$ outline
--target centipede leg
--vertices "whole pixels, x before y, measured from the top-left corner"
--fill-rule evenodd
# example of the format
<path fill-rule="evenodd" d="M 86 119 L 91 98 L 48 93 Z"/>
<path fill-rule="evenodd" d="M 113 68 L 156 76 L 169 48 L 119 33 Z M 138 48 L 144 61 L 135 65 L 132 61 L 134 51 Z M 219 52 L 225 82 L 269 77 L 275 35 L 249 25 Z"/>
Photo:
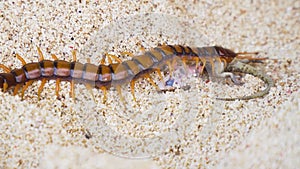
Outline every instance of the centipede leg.
<path fill-rule="evenodd" d="M 20 88 L 22 85 L 21 84 L 17 84 L 14 89 L 13 96 L 15 96 L 18 92 Z"/>
<path fill-rule="evenodd" d="M 105 86 L 101 86 L 100 89 L 103 91 L 104 95 L 103 99 L 103 103 L 105 103 L 107 99 L 107 88 Z"/>
<path fill-rule="evenodd" d="M 4 70 L 4 72 L 8 73 L 12 70 L 6 66 L 2 64 L 0 64 L 0 68 Z"/>
<path fill-rule="evenodd" d="M 121 52 L 119 53 L 123 56 L 129 55 L 127 56 L 134 57 L 134 54 L 130 52 L 124 51 L 126 52 Z"/>
<path fill-rule="evenodd" d="M 106 56 L 102 58 L 100 62 L 101 65 L 104 65 L 105 64 L 105 60 Z"/>
<path fill-rule="evenodd" d="M 85 59 L 87 60 L 87 63 L 91 63 L 91 62 L 90 58 Z"/>
<path fill-rule="evenodd" d="M 46 79 L 42 79 L 42 82 L 38 90 L 38 98 L 40 101 L 40 96 L 47 81 Z M 37 48 L 39 57 L 39 61 L 40 61 L 44 60 L 44 56 L 40 48 L 38 46 Z M 16 54 L 16 57 L 21 61 L 23 66 L 27 64 L 26 63 L 22 56 L 21 56 L 18 54 Z M 25 90 L 22 92 L 22 99 L 24 95 L 24 92 L 27 88 L 29 85 L 27 87 L 26 85 L 23 89 Z M 18 85 L 17 85 L 14 91 L 14 95 L 15 93 L 16 91 L 17 93 L 16 89 Z M 28 83 L 31 85 L 33 83 Z"/>
<path fill-rule="evenodd" d="M 57 78 L 59 79 L 56 79 L 56 90 L 55 90 L 57 98 L 59 98 L 60 85 L 61 79 Z"/>
<path fill-rule="evenodd" d="M 157 75 L 158 74 L 161 81 L 163 80 L 163 77 L 161 72 L 159 68 L 153 68 L 156 73 L 157 71 Z"/>
<path fill-rule="evenodd" d="M 44 56 L 40 48 L 38 46 L 37 49 L 39 57 L 39 61 L 40 61 L 44 60 Z"/>
<path fill-rule="evenodd" d="M 107 56 L 109 64 L 112 64 L 113 63 L 111 57 L 114 57 L 114 55 L 106 55 L 110 57 L 108 57 Z"/>
<path fill-rule="evenodd" d="M 137 101 L 135 95 L 135 89 L 134 91 L 135 87 L 135 83 L 137 79 L 134 78 L 130 83 L 131 95 L 132 93 L 133 99 L 136 103 Z M 150 75 L 151 74 L 146 74 L 142 76 L 146 78 L 146 80 L 148 80 L 151 84 L 151 85 L 155 86 L 158 91 L 160 90 L 157 84 L 155 83 Z M 161 73 L 160 70 L 159 72 Z"/>
<path fill-rule="evenodd" d="M 54 60 L 58 60 L 57 56 L 55 54 L 51 54 L 51 56 Z"/>
<path fill-rule="evenodd" d="M 117 57 L 118 56 L 111 54 L 107 53 L 103 56 L 106 56 L 102 58 L 100 62 L 101 64 L 105 64 L 105 59 L 107 58 L 109 64 L 111 64 L 114 62 L 111 60 L 114 60 L 118 63 L 122 63 L 122 60 Z M 126 55 L 133 56 L 133 54 L 129 52 L 121 52 L 121 55 Z"/>
<path fill-rule="evenodd" d="M 23 100 L 24 94 L 25 92 L 30 85 L 33 85 L 31 84 L 35 81 L 34 80 L 30 80 L 26 82 L 25 85 L 22 89 L 21 93 L 21 97 Z"/>
<path fill-rule="evenodd" d="M 134 92 L 135 84 L 136 80 L 135 79 L 132 79 L 131 83 L 130 81 L 130 86 L 132 97 L 133 95 L 133 99 L 136 103 L 135 90 Z"/>
<path fill-rule="evenodd" d="M 122 102 L 125 106 L 125 100 L 122 95 L 121 86 L 119 85 L 117 85 L 116 88 L 117 91 L 120 96 L 121 103 Z"/>
<path fill-rule="evenodd" d="M 199 57 L 195 57 L 191 59 L 183 58 L 182 61 L 184 68 L 185 71 L 187 72 L 191 71 L 188 69 L 187 63 L 190 59 L 191 61 L 195 62 L 195 66 L 194 71 L 196 72 L 193 72 L 197 74 L 196 75 L 202 74 L 202 72 L 199 72 L 200 65 L 199 64 L 199 59 L 200 61 Z M 203 68 L 204 70 L 204 67 Z"/>
<path fill-rule="evenodd" d="M 73 78 L 70 83 L 70 95 L 75 103 L 76 100 L 75 99 L 75 92 L 74 88 L 75 86 L 75 82 Z M 77 61 L 76 50 L 72 50 L 72 61 L 75 62 Z"/>
<path fill-rule="evenodd" d="M 168 60 L 166 63 L 167 64 L 169 69 L 169 73 L 170 77 L 172 77 L 173 69 L 171 64 Z"/>
<path fill-rule="evenodd" d="M 8 84 L 9 83 L 5 82 L 3 84 L 3 92 L 6 92 L 8 88 Z"/>
<path fill-rule="evenodd" d="M 140 51 L 143 53 L 145 53 L 146 49 L 145 48 L 141 43 L 142 42 L 138 42 L 137 45 L 138 46 Z"/>
<path fill-rule="evenodd" d="M 77 61 L 76 52 L 76 50 L 72 50 L 72 58 L 74 62 Z"/>
<path fill-rule="evenodd" d="M 44 86 L 47 81 L 48 80 L 44 78 L 43 80 L 42 78 L 41 84 L 38 89 L 38 100 L 40 100 L 40 96 L 43 90 Z"/>
<path fill-rule="evenodd" d="M 146 50 L 145 47 L 140 44 L 139 49 L 141 51 L 143 52 L 141 53 L 145 53 Z"/>
<path fill-rule="evenodd" d="M 75 90 L 74 92 L 75 81 L 73 80 L 71 80 L 70 85 L 70 95 L 72 98 L 74 102 L 75 100 Z"/>
<path fill-rule="evenodd" d="M 85 84 L 85 85 L 87 89 L 91 95 L 94 102 L 96 102 L 96 100 L 94 96 L 93 92 L 92 88 L 93 89 L 92 85 L 88 84 Z"/>
<path fill-rule="evenodd" d="M 22 58 L 24 57 L 22 57 L 18 54 L 16 54 L 17 59 L 20 61 L 21 61 L 22 65 L 22 66 L 26 65 L 26 61 Z"/>
<path fill-rule="evenodd" d="M 123 61 L 116 56 L 111 54 L 106 53 L 108 54 L 105 54 L 105 56 L 107 56 L 109 64 L 110 64 L 114 63 L 112 61 L 113 58 L 117 63 L 121 63 Z"/>
<path fill-rule="evenodd" d="M 199 58 L 197 57 L 193 59 L 195 61 L 196 65 L 196 69 L 198 69 L 199 65 Z"/>
<path fill-rule="evenodd" d="M 150 75 L 151 74 L 145 74 L 144 76 L 151 84 L 151 85 L 155 86 L 158 91 L 160 90 L 157 84 L 155 83 Z"/>
<path fill-rule="evenodd" d="M 215 70 L 215 66 L 214 59 L 210 58 L 209 60 L 210 62 L 212 73 L 212 75 L 215 75 L 216 71 Z"/>
<path fill-rule="evenodd" d="M 203 63 L 200 73 L 200 75 L 203 75 L 204 69 L 206 65 L 206 59 L 201 59 L 202 65 Z"/>
<path fill-rule="evenodd" d="M 187 70 L 187 59 L 184 57 L 182 60 L 183 65 L 185 70 Z M 196 65 L 197 65 L 197 64 L 196 63 Z"/>

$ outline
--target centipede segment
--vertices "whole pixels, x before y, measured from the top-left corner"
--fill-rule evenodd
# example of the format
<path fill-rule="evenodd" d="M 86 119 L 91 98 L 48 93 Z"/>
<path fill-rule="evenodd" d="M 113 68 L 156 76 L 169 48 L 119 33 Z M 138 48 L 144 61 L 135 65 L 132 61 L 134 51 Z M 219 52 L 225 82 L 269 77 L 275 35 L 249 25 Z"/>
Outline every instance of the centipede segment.
<path fill-rule="evenodd" d="M 147 79 L 151 85 L 160 90 L 151 77 L 151 73 L 156 72 L 161 80 L 163 79 L 162 72 L 162 67 L 167 64 L 170 77 L 172 74 L 175 60 L 179 58 L 183 62 L 185 67 L 192 63 L 196 65 L 196 70 L 200 69 L 198 74 L 202 74 L 207 71 L 211 76 L 220 77 L 230 77 L 233 82 L 238 84 L 239 82 L 233 72 L 240 72 L 250 74 L 263 80 L 268 85 L 266 89 L 255 94 L 248 96 L 233 98 L 216 98 L 220 100 L 248 100 L 266 95 L 274 84 L 273 80 L 269 77 L 246 63 L 248 61 L 252 62 L 257 61 L 259 62 L 265 59 L 253 58 L 247 55 L 256 53 L 234 53 L 233 51 L 218 46 L 206 47 L 196 47 L 192 48 L 187 46 L 175 45 L 162 45 L 144 52 L 140 55 L 134 56 L 130 59 L 122 62 L 117 56 L 109 54 L 105 54 L 99 65 L 95 65 L 88 62 L 84 64 L 77 61 L 76 55 L 76 51 L 72 52 L 73 60 L 70 62 L 58 59 L 56 55 L 52 54 L 53 60 L 46 60 L 41 50 L 38 48 L 39 62 L 26 63 L 24 59 L 18 54 L 16 56 L 21 62 L 23 66 L 21 68 L 12 70 L 1 63 L 0 68 L 4 69 L 4 73 L 0 73 L 0 86 L 5 93 L 9 88 L 14 87 L 13 95 L 16 95 L 22 87 L 21 96 L 23 97 L 26 90 L 34 81 L 41 80 L 41 84 L 38 89 L 37 94 L 39 99 L 47 80 L 56 80 L 56 89 L 55 93 L 59 98 L 60 84 L 61 81 L 69 81 L 71 85 L 70 92 L 71 97 L 75 100 L 74 85 L 78 83 L 84 84 L 90 92 L 94 99 L 92 88 L 97 88 L 103 90 L 103 101 L 105 102 L 107 98 L 107 90 L 112 87 L 116 88 L 122 100 L 124 101 L 121 92 L 121 85 L 130 84 L 132 97 L 136 102 L 135 93 L 135 84 L 138 79 L 143 78 Z M 106 64 L 105 58 L 108 60 L 108 64 Z"/>

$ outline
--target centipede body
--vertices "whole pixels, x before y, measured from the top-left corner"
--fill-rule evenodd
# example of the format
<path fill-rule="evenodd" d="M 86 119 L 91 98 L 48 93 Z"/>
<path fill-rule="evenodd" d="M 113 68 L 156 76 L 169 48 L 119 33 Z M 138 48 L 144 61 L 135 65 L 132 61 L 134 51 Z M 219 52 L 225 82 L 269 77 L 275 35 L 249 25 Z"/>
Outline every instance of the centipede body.
<path fill-rule="evenodd" d="M 64 60 L 59 60 L 55 55 L 51 55 L 54 60 L 45 60 L 42 53 L 39 48 L 38 50 L 40 57 L 39 62 L 26 63 L 22 57 L 18 56 L 18 59 L 22 62 L 23 67 L 12 70 L 0 63 L 0 68 L 3 68 L 7 72 L 3 73 L 0 73 L 0 87 L 5 91 L 10 88 L 14 87 L 14 94 L 18 94 L 19 88 L 22 88 L 22 97 L 28 86 L 32 84 L 32 81 L 43 80 L 38 92 L 38 96 L 40 96 L 44 85 L 47 80 L 56 80 L 56 94 L 58 95 L 60 81 L 67 81 L 71 82 L 71 93 L 74 98 L 74 83 L 80 83 L 103 90 L 104 92 L 104 99 L 106 99 L 106 90 L 112 87 L 119 88 L 121 85 L 130 83 L 131 91 L 134 98 L 134 85 L 137 79 L 146 77 L 154 86 L 155 84 L 151 79 L 149 75 L 152 72 L 157 72 L 161 77 L 161 66 L 167 64 L 171 65 L 170 62 L 175 58 L 180 58 L 184 63 L 188 63 L 190 61 L 196 62 L 197 65 L 202 65 L 201 74 L 205 69 L 211 71 L 215 75 L 219 77 L 226 77 L 228 76 L 235 80 L 234 75 L 230 72 L 225 72 L 229 64 L 231 69 L 234 69 L 234 65 L 230 64 L 239 55 L 230 50 L 218 46 L 206 47 L 192 47 L 177 45 L 163 45 L 151 49 L 138 56 L 133 56 L 132 59 L 121 62 L 120 60 L 115 63 L 104 64 L 103 60 L 99 65 L 88 63 L 81 63 L 76 61 L 76 55 L 74 51 L 73 56 L 73 61 L 69 62 Z M 265 95 L 269 91 L 264 91 L 264 93 L 259 95 L 237 98 L 235 99 L 251 99 Z M 264 78 L 266 83 L 271 83 L 271 78 L 261 74 L 259 74 L 259 78 Z M 254 69 L 249 72 L 251 75 L 258 76 Z M 239 70 L 245 73 L 248 73 L 247 71 Z"/>

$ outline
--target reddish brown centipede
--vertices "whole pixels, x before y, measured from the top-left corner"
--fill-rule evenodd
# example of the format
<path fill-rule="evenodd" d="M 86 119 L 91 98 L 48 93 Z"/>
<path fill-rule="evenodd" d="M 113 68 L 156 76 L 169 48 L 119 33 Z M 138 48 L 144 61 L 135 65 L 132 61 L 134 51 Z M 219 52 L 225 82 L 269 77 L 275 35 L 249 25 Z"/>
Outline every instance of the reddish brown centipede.
<path fill-rule="evenodd" d="M 73 55 L 73 62 L 68 62 L 63 60 L 59 60 L 55 55 L 51 55 L 54 60 L 45 60 L 41 51 L 38 47 L 39 62 L 26 63 L 20 55 L 16 55 L 18 59 L 22 62 L 23 66 L 22 68 L 11 70 L 2 64 L 0 66 L 6 73 L 0 73 L 0 86 L 4 92 L 9 88 L 14 87 L 14 95 L 18 93 L 19 89 L 23 86 L 21 94 L 23 96 L 26 89 L 31 85 L 33 81 L 41 80 L 42 82 L 38 90 L 38 97 L 39 97 L 47 80 L 56 80 L 56 95 L 58 96 L 61 81 L 69 81 L 71 85 L 70 93 L 74 99 L 74 82 L 85 84 L 88 88 L 95 87 L 104 91 L 104 100 L 106 100 L 106 93 L 109 88 L 113 86 L 120 92 L 120 86 L 130 82 L 131 92 L 135 101 L 134 90 L 135 83 L 138 78 L 147 78 L 152 85 L 157 86 L 150 76 L 150 72 L 157 72 L 160 77 L 162 76 L 159 67 L 164 64 L 170 65 L 171 61 L 176 57 L 181 58 L 184 63 L 193 62 L 197 65 L 201 65 L 201 73 L 205 70 L 210 72 L 217 77 L 230 77 L 236 83 L 238 83 L 232 71 L 236 71 L 251 74 L 261 79 L 268 84 L 266 89 L 255 94 L 248 96 L 236 98 L 218 98 L 222 100 L 231 100 L 240 99 L 245 100 L 263 96 L 267 94 L 273 84 L 272 80 L 269 76 L 265 75 L 251 66 L 238 61 L 239 56 L 244 59 L 246 57 L 241 57 L 246 53 L 234 53 L 233 51 L 218 46 L 208 47 L 200 47 L 192 48 L 187 46 L 175 45 L 163 45 L 151 49 L 145 52 L 141 55 L 135 56 L 130 60 L 122 62 L 113 55 L 109 55 L 109 64 L 105 65 L 102 59 L 100 66 L 89 63 L 84 64 L 76 61 L 76 55 L 74 50 Z M 117 59 L 117 63 L 112 63 L 111 58 Z M 260 60 L 248 57 L 247 59 Z"/>

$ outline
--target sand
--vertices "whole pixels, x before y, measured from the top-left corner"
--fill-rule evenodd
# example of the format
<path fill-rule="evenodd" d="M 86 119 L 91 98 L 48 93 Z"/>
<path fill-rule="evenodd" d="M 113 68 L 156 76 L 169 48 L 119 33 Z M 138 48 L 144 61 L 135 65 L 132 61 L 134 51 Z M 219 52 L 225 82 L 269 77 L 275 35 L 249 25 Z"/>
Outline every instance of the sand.
<path fill-rule="evenodd" d="M 51 59 L 51 54 L 56 54 L 57 58 L 72 61 L 72 50 L 77 49 L 77 59 L 84 64 L 89 59 L 91 63 L 99 64 L 101 57 L 107 52 L 117 55 L 124 51 L 139 54 L 141 45 L 147 49 L 162 44 L 177 44 L 193 46 L 207 46 L 218 45 L 238 51 L 259 51 L 258 57 L 269 57 L 264 63 L 254 65 L 274 79 L 275 85 L 266 97 L 245 101 L 219 101 L 214 98 L 222 96 L 242 96 L 264 89 L 263 81 L 249 75 L 243 77 L 244 85 L 239 86 L 228 83 L 223 78 L 215 81 L 189 76 L 183 80 L 192 87 L 188 90 L 179 89 L 174 92 L 159 93 L 145 80 L 138 81 L 135 90 L 138 103 L 134 102 L 127 85 L 123 86 L 122 93 L 125 99 L 125 107 L 116 90 L 109 90 L 107 103 L 103 103 L 103 91 L 93 89 L 95 102 L 84 85 L 76 84 L 76 102 L 69 96 L 70 84 L 62 82 L 59 100 L 55 95 L 55 82 L 51 81 L 45 85 L 40 101 L 36 93 L 41 82 L 36 82 L 26 91 L 24 101 L 18 96 L 12 96 L 12 91 L 0 93 L 0 131 L 0 168 L 297 168 L 300 164 L 299 126 L 300 114 L 299 68 L 300 62 L 300 1 L 267 1 L 269 2 L 248 1 L 235 2 L 227 1 L 143 1 L 139 2 L 129 1 L 116 2 L 84 1 L 41 1 L 37 2 L 21 1 L 0 2 L 1 33 L 0 38 L 0 63 L 12 68 L 17 68 L 22 66 L 15 56 L 17 52 L 28 62 L 38 61 L 37 47 L 40 47 L 46 59 Z M 120 59 L 125 60 L 131 57 L 122 55 Z M 159 82 L 157 76 L 153 73 L 154 81 Z"/>

